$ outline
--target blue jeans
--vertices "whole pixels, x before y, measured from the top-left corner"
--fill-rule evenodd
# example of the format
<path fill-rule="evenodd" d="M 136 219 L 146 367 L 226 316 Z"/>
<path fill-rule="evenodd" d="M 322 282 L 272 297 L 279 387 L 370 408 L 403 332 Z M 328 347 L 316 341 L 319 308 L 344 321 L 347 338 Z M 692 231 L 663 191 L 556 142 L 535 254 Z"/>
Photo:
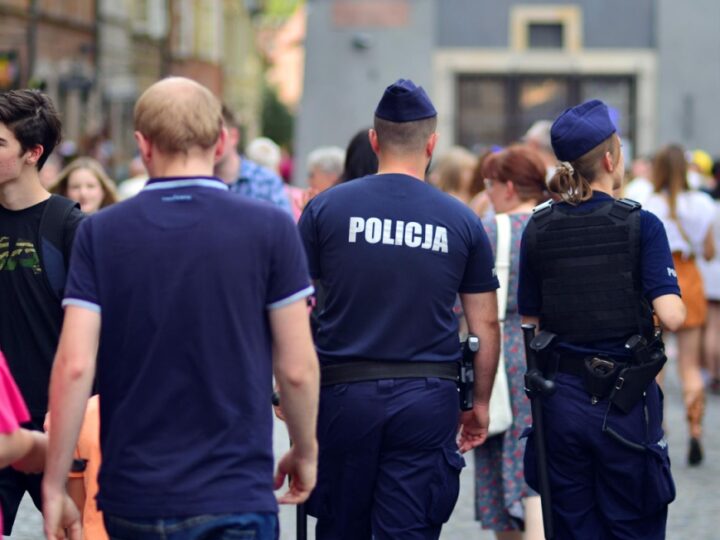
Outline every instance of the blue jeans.
<path fill-rule="evenodd" d="M 201 515 L 188 517 L 155 519 L 149 518 L 127 518 L 104 514 L 105 527 L 111 540 L 278 540 L 279 532 L 277 515 L 273 513 L 247 513 L 245 514 Z"/>

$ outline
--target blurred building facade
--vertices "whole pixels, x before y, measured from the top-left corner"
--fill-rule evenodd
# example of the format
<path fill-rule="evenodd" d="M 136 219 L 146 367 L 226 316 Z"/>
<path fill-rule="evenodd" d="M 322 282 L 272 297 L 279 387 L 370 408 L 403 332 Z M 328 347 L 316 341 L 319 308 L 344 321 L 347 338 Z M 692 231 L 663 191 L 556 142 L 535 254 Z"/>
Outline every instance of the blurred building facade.
<path fill-rule="evenodd" d="M 82 152 L 100 153 L 99 157 L 113 169 L 120 172 L 134 152 L 132 109 L 137 98 L 150 84 L 165 76 L 178 75 L 190 77 L 206 85 L 237 113 L 250 136 L 258 135 L 262 65 L 255 46 L 254 19 L 262 8 L 262 0 L 0 0 L 0 90 L 32 86 L 45 89 L 55 101 L 63 117 L 65 139 L 74 141 Z"/>
<path fill-rule="evenodd" d="M 544 2 L 537 0 L 308 0 L 305 80 L 296 136 L 299 157 L 322 144 L 344 144 L 356 130 L 371 123 L 372 111 L 385 85 L 403 76 L 425 85 L 439 111 L 440 150 L 456 143 L 472 148 L 517 140 L 536 119 L 551 119 L 567 107 L 594 96 L 610 103 L 630 155 L 649 154 L 661 144 L 674 141 L 720 154 L 720 146 L 715 131 L 720 119 L 720 55 L 720 34 L 715 27 L 720 17 L 720 3 L 715 0 L 632 0 L 585 0 Z"/>
<path fill-rule="evenodd" d="M 0 89 L 4 90 L 19 87 L 32 86 L 45 88 L 53 97 L 58 107 L 64 114 L 66 135 L 76 140 L 81 136 L 84 124 L 92 118 L 99 100 L 95 76 L 98 61 L 97 46 L 97 8 L 95 0 L 1 0 L 0 5 Z"/>
<path fill-rule="evenodd" d="M 279 101 L 285 105 L 290 111 L 297 112 L 302 94 L 305 54 L 306 24 L 307 20 L 305 3 L 285 0 L 289 5 L 288 11 L 274 16 L 268 15 L 264 17 L 258 31 L 258 46 L 267 66 L 265 75 L 266 83 L 276 90 Z"/>

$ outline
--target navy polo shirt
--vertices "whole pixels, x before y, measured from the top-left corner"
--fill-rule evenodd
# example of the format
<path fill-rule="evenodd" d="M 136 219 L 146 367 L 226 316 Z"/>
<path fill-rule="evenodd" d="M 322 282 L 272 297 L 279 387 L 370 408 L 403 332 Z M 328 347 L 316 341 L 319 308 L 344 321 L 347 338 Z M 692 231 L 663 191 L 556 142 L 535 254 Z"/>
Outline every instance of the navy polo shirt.
<path fill-rule="evenodd" d="M 227 186 L 217 178 L 151 179 L 145 189 L 134 198 L 104 210 L 84 221 L 76 236 L 64 303 L 101 312 L 102 322 L 97 370 L 100 397 L 102 466 L 99 476 L 99 508 L 113 515 L 133 517 L 172 517 L 212 513 L 277 512 L 273 491 L 272 414 L 270 404 L 272 388 L 271 335 L 267 312 L 302 299 L 312 292 L 304 252 L 292 219 L 282 210 L 228 191 Z"/>
<path fill-rule="evenodd" d="M 641 209 L 640 225 L 640 276 L 643 294 L 650 304 L 655 298 L 668 294 L 681 295 L 666 234 L 661 221 L 654 214 Z M 521 246 L 519 269 L 518 302 L 520 315 L 529 316 L 539 316 L 541 311 L 541 286 L 538 274 L 534 272 L 526 253 L 526 246 L 523 235 Z M 624 347 L 624 343 L 600 343 L 591 343 L 586 347 L 573 346 L 560 343 L 561 347 L 584 352 L 624 355 L 628 354 Z M 613 200 L 608 194 L 594 191 L 591 199 L 577 206 L 573 206 L 566 203 L 557 203 L 569 209 L 571 213 L 583 214 L 591 212 L 599 206 Z"/>
<path fill-rule="evenodd" d="M 307 253 L 311 277 L 318 281 L 325 295 L 322 309 L 317 315 L 315 337 L 318 353 L 322 362 L 355 357 L 391 361 L 457 361 L 460 355 L 457 320 L 452 310 L 457 293 L 481 293 L 495 290 L 498 286 L 494 270 L 494 256 L 480 220 L 465 205 L 416 178 L 400 174 L 371 175 L 337 186 L 315 197 L 307 206 L 299 222 L 300 233 Z"/>

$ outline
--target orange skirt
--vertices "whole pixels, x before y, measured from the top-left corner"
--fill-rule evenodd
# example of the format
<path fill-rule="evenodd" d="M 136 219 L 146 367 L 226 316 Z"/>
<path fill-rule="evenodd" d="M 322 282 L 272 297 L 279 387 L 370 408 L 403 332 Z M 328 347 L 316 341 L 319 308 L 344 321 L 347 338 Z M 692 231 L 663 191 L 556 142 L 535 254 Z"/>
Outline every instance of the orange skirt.
<path fill-rule="evenodd" d="M 694 258 L 685 259 L 678 253 L 673 253 L 673 260 L 683 301 L 687 310 L 687 317 L 681 329 L 687 329 L 700 327 L 704 325 L 707 314 L 707 302 L 704 291 L 702 277 L 696 264 Z"/>

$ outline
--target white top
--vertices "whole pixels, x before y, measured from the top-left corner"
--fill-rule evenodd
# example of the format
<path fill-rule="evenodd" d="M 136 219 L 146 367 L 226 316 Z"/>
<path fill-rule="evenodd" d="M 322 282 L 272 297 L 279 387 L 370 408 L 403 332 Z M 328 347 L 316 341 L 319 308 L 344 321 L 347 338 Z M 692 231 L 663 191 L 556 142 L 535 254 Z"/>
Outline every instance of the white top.
<path fill-rule="evenodd" d="M 702 258 L 698 258 L 697 263 L 702 274 L 706 297 L 711 300 L 720 300 L 720 200 L 714 200 L 715 208 L 713 227 L 713 231 L 716 257 L 710 261 L 706 261 Z"/>
<path fill-rule="evenodd" d="M 644 205 L 647 200 L 652 194 L 654 189 L 652 183 L 647 178 L 641 177 L 636 177 L 625 186 L 623 196 Z"/>
<path fill-rule="evenodd" d="M 691 246 L 686 242 L 681 233 L 675 220 L 670 219 L 668 204 L 664 194 L 654 192 L 643 205 L 645 209 L 655 214 L 662 222 L 666 231 L 671 252 L 681 252 L 685 256 L 695 255 L 701 259 L 703 251 L 703 242 L 713 222 L 715 215 L 715 205 L 713 200 L 708 194 L 698 191 L 687 191 L 679 194 L 676 203 L 676 210 L 677 218 L 684 232 L 690 240 Z"/>

